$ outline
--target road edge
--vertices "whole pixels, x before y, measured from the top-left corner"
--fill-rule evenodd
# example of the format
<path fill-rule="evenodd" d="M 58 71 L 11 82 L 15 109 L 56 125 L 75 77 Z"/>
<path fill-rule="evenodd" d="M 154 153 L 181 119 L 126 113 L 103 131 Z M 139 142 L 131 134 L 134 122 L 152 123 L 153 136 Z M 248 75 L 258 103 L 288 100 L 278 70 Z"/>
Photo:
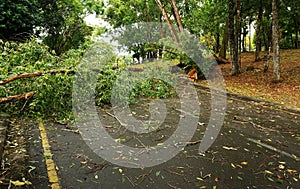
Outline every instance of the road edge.
<path fill-rule="evenodd" d="M 258 99 L 234 93 L 231 93 L 226 90 L 226 96 L 232 99 L 232 98 L 245 101 L 251 102 L 255 102 L 269 107 L 274 106 L 278 107 L 281 110 L 283 110 L 290 113 L 296 114 L 300 114 L 300 110 L 295 109 L 291 108 L 289 108 L 281 104 L 277 103 L 275 103 L 265 100 Z M 206 86 L 196 83 L 193 83 L 196 88 L 209 92 L 212 90 L 216 90 Z"/>

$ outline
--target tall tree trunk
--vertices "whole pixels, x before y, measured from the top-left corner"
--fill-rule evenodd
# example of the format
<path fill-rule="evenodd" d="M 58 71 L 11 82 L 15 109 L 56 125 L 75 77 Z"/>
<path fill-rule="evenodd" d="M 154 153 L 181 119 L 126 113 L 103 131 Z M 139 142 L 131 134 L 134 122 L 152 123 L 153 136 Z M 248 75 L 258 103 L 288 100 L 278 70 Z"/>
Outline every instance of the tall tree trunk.
<path fill-rule="evenodd" d="M 161 10 L 166 20 L 171 33 L 177 45 L 179 45 L 179 40 L 176 32 L 171 22 L 171 20 L 166 10 L 160 0 L 155 0 L 157 4 Z"/>
<path fill-rule="evenodd" d="M 176 2 L 175 0 L 171 0 L 171 3 L 174 11 L 177 24 L 179 28 L 179 31 L 182 32 L 183 32 L 183 27 L 180 15 L 177 7 Z"/>
<path fill-rule="evenodd" d="M 263 13 L 262 2 L 262 0 L 260 0 L 258 11 L 257 23 L 256 34 L 256 46 L 255 57 L 255 61 L 259 61 L 260 60 L 259 55 L 261 48 L 261 25 Z"/>
<path fill-rule="evenodd" d="M 215 47 L 214 48 L 215 54 L 219 53 L 220 49 L 220 33 L 217 33 L 215 36 L 216 44 L 215 42 Z"/>
<path fill-rule="evenodd" d="M 163 21 L 162 23 L 163 16 L 161 12 L 159 15 L 160 29 L 160 37 L 163 38 L 165 37 L 165 35 L 163 27 Z M 162 58 L 163 52 L 163 48 L 158 48 L 158 52 L 159 50 L 158 54 L 159 58 Z"/>
<path fill-rule="evenodd" d="M 251 37 L 252 33 L 251 26 L 251 22 L 252 22 L 250 18 L 249 23 L 249 37 L 248 35 L 249 39 L 249 51 L 252 52 L 252 38 Z"/>
<path fill-rule="evenodd" d="M 271 46 L 269 46 L 267 54 L 267 59 L 264 66 L 264 72 L 267 72 L 269 68 L 270 54 L 271 50 Z"/>
<path fill-rule="evenodd" d="M 242 36 L 242 43 L 241 41 L 242 45 L 242 50 L 243 52 L 247 52 L 246 45 L 246 40 L 247 34 L 245 26 L 243 29 Z"/>
<path fill-rule="evenodd" d="M 237 35 L 235 24 L 236 13 L 235 0 L 229 0 L 229 34 L 230 46 L 231 62 L 232 68 L 231 75 L 238 75 L 240 72 L 238 51 L 238 43 L 236 35 Z"/>
<path fill-rule="evenodd" d="M 238 75 L 241 71 L 241 52 L 240 54 L 241 50 L 241 0 L 236 0 L 236 11 L 237 9 L 236 15 L 237 13 L 236 18 L 236 40 L 238 52 Z"/>
<path fill-rule="evenodd" d="M 222 38 L 222 43 L 219 55 L 221 58 L 226 59 L 226 52 L 228 44 L 228 37 L 229 31 L 228 33 L 229 29 L 228 31 L 229 18 L 227 18 L 226 21 L 224 28 L 223 39 Z"/>
<path fill-rule="evenodd" d="M 296 17 L 294 18 L 295 26 L 295 48 L 298 49 L 299 47 L 299 24 L 298 17 Z"/>
<path fill-rule="evenodd" d="M 280 79 L 280 55 L 279 38 L 280 38 L 279 33 L 279 25 L 278 6 L 278 0 L 272 0 L 272 17 L 273 15 L 272 22 L 272 31 L 273 49 L 273 57 L 274 71 L 273 69 L 274 82 L 278 82 Z"/>

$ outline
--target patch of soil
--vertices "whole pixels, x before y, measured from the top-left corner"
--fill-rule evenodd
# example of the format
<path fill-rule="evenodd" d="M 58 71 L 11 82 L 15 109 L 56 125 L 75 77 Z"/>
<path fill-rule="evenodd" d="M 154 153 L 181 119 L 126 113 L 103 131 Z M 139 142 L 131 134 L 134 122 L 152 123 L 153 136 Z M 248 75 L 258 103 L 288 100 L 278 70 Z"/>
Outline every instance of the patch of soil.
<path fill-rule="evenodd" d="M 0 179 L 0 188 L 11 188 L 9 189 L 17 188 L 21 186 L 25 188 L 29 188 L 30 182 L 27 180 L 28 178 L 27 172 L 28 174 L 29 167 L 27 167 L 28 163 L 28 148 L 27 144 L 28 138 L 28 129 L 27 124 L 22 123 L 25 120 L 21 120 L 17 121 L 11 121 L 9 128 L 8 126 L 7 137 L 5 143 L 4 151 L 1 164 Z"/>
<path fill-rule="evenodd" d="M 300 60 L 299 53 L 300 55 L 300 50 L 281 50 L 281 61 L 280 65 L 281 69 L 281 82 L 277 83 L 272 83 L 273 77 L 273 68 L 272 57 L 270 60 L 270 66 L 268 72 L 264 73 L 264 65 L 266 60 L 262 59 L 261 61 L 255 62 L 254 59 L 254 52 L 241 53 L 242 61 L 242 73 L 237 76 L 231 76 L 231 64 L 224 64 L 220 65 L 221 70 L 226 83 L 226 88 L 229 92 L 251 97 L 258 99 L 265 100 L 275 103 L 281 104 L 287 107 L 300 110 Z M 263 51 L 259 56 L 263 57 L 268 53 Z M 199 81 L 199 84 L 208 84 L 204 81 Z"/>

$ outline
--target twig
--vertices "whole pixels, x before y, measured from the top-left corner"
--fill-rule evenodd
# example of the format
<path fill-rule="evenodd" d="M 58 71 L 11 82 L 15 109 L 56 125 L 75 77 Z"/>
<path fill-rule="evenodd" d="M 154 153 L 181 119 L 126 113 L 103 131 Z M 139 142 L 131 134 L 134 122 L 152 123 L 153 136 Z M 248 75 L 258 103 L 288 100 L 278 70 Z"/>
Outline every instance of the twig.
<path fill-rule="evenodd" d="M 177 189 L 177 187 L 172 185 L 168 182 L 167 181 L 167 185 L 172 188 L 175 189 Z"/>
<path fill-rule="evenodd" d="M 147 151 L 148 153 L 148 147 L 137 137 L 133 137 L 138 140 L 138 142 L 142 143 L 141 144 Z"/>
<path fill-rule="evenodd" d="M 182 176 L 184 175 L 176 172 L 170 171 L 172 170 L 163 169 L 166 171 L 172 174 L 180 176 Z"/>
<path fill-rule="evenodd" d="M 27 99 L 23 106 L 19 112 L 22 112 L 27 104 L 30 98 L 27 98 Z"/>
<path fill-rule="evenodd" d="M 134 188 L 136 185 L 128 176 L 125 176 L 130 183 L 131 183 Z"/>
<path fill-rule="evenodd" d="M 78 130 L 64 129 L 62 129 L 60 130 L 72 132 L 78 134 L 80 134 L 80 131 Z"/>
<path fill-rule="evenodd" d="M 105 110 L 103 110 L 105 113 L 114 118 L 120 123 L 120 126 L 117 132 L 120 130 L 121 126 L 126 126 L 126 124 L 122 123 L 122 121 L 116 116 Z"/>
<path fill-rule="evenodd" d="M 266 130 L 276 132 L 278 131 L 268 128 L 267 128 L 255 123 L 252 121 L 242 120 L 238 120 L 235 116 L 235 120 L 232 121 L 234 122 L 238 122 L 244 124 L 245 123 L 249 123 L 253 125 L 255 127 L 261 130 Z"/>
<path fill-rule="evenodd" d="M 201 143 L 202 140 L 196 140 L 198 141 L 186 142 L 186 145 L 189 146 L 195 145 Z"/>
<path fill-rule="evenodd" d="M 140 175 L 137 179 L 140 179 L 138 178 L 142 177 L 141 181 L 137 183 L 137 185 L 141 184 L 145 179 L 145 177 L 147 177 L 152 173 L 153 169 L 152 169 L 148 172 L 150 173 Z"/>

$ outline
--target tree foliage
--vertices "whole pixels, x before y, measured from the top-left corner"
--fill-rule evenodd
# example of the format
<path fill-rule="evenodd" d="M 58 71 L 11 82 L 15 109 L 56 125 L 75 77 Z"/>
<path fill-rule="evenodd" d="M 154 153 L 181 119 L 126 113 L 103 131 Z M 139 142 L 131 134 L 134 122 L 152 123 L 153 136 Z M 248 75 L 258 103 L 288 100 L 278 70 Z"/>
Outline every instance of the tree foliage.
<path fill-rule="evenodd" d="M 72 76 L 66 72 L 65 73 L 52 75 L 46 75 L 42 77 L 37 77 L 20 79 L 5 85 L 1 85 L 0 96 L 5 97 L 22 94 L 30 92 L 34 92 L 35 94 L 33 99 L 26 100 L 17 102 L 13 102 L 5 104 L 1 104 L 1 111 L 6 111 L 11 114 L 24 113 L 25 111 L 27 115 L 34 116 L 38 113 L 50 116 L 62 117 L 67 115 L 71 109 L 71 98 Z M 51 51 L 47 46 L 39 43 L 35 40 L 31 40 L 24 43 L 6 42 L 0 42 L 0 62 L 1 66 L 0 71 L 0 81 L 19 74 L 30 73 L 41 71 L 56 70 L 73 70 L 80 60 L 82 56 L 82 50 L 72 50 L 60 57 L 58 57 L 54 54 Z"/>
<path fill-rule="evenodd" d="M 38 0 L 4 0 L 0 2 L 0 39 L 7 41 L 9 40 L 22 41 L 25 39 L 30 37 L 34 32 L 34 27 L 38 26 L 41 21 L 41 17 Z"/>
<path fill-rule="evenodd" d="M 198 53 L 198 49 L 190 49 L 204 42 L 211 52 L 215 54 L 220 52 L 220 56 L 226 59 L 226 52 L 233 52 L 231 58 L 233 65 L 232 73 L 236 76 L 240 71 L 239 53 L 243 51 L 252 50 L 254 45 L 256 51 L 254 60 L 260 60 L 260 50 L 268 50 L 270 46 L 274 52 L 274 80 L 280 80 L 279 48 L 299 48 L 300 1 L 276 0 L 201 0 L 134 0 L 51 0 L 2 0 L 0 4 L 0 81 L 17 75 L 54 70 L 73 70 L 80 61 L 86 48 L 92 43 L 89 37 L 94 29 L 88 26 L 83 20 L 88 14 L 95 13 L 109 23 L 112 28 L 120 28 L 142 22 L 146 23 L 141 28 L 141 36 L 135 36 L 128 30 L 123 30 L 120 41 L 124 45 L 133 53 L 133 57 L 141 63 L 146 59 L 153 59 L 162 58 L 171 59 L 188 69 L 193 69 L 196 64 L 195 59 L 203 61 L 203 69 L 212 62 L 202 60 L 207 52 Z M 46 74 L 41 77 L 20 79 L 5 85 L 1 85 L 0 96 L 5 97 L 32 92 L 36 93 L 33 99 L 1 105 L 1 109 L 12 113 L 26 110 L 31 116 L 40 111 L 48 115 L 61 116 L 67 115 L 71 107 L 71 86 L 74 77 L 67 72 L 56 72 L 60 74 Z M 122 59 L 116 55 L 107 65 L 97 84 L 97 91 L 96 100 L 99 105 L 109 102 L 113 82 L 126 67 L 120 67 L 115 71 L 111 66 L 121 62 L 130 67 L 132 63 L 132 58 Z M 173 94 L 169 86 L 165 83 L 157 81 L 146 80 L 134 89 L 133 96 L 143 95 L 147 97 L 157 96 L 162 97 L 166 94 Z M 169 27 L 155 28 L 155 31 L 148 31 L 151 23 L 167 23 Z M 196 37 L 191 40 L 184 37 L 184 30 Z M 198 70 L 200 78 L 208 73 L 209 69 Z M 253 24 L 255 31 L 255 45 L 251 37 Z M 146 40 L 137 42 L 137 38 L 144 38 Z M 278 11 L 274 12 L 274 1 Z M 189 54 L 183 51 L 190 48 Z M 228 38 L 231 44 L 228 49 Z M 40 42 L 31 38 L 38 38 Z M 178 46 L 173 46 L 175 41 Z"/>
<path fill-rule="evenodd" d="M 32 35 L 36 35 L 36 37 L 41 37 L 45 44 L 47 44 L 58 55 L 70 49 L 78 48 L 79 46 L 83 44 L 86 39 L 85 37 L 91 34 L 92 28 L 86 25 L 83 18 L 90 13 L 95 13 L 100 14 L 101 10 L 101 1 L 95 0 L 35 0 L 31 1 L 23 0 L 12 1 L 10 0 L 0 1 L 0 29 L 1 27 L 0 38 L 3 40 L 24 41 L 32 37 Z"/>

